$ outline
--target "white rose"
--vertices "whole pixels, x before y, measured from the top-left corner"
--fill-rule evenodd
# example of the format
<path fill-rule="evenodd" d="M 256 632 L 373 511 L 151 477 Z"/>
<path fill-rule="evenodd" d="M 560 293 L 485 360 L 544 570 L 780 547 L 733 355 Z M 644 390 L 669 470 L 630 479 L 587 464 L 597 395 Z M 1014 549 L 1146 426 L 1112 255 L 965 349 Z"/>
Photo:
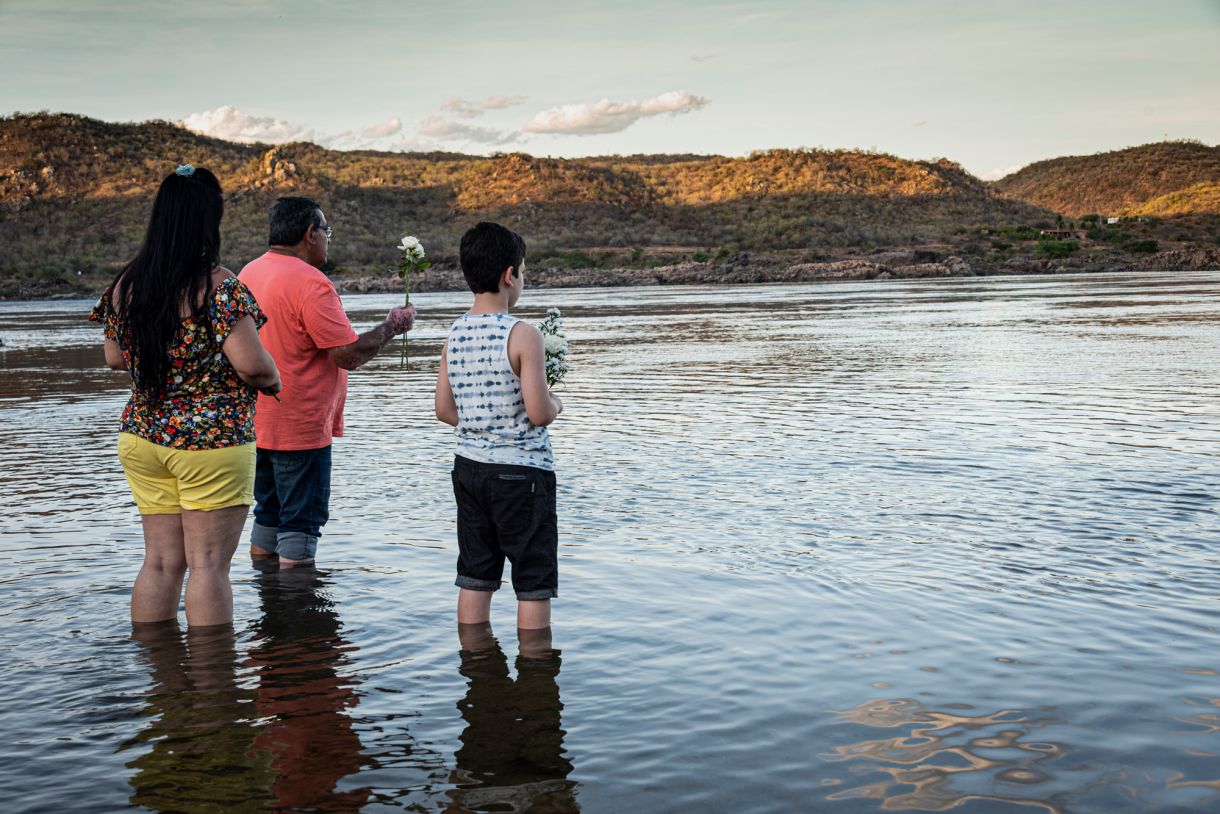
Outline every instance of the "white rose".
<path fill-rule="evenodd" d="M 423 246 L 417 243 L 414 247 L 406 250 L 415 260 L 423 260 L 426 255 Z"/>
<path fill-rule="evenodd" d="M 544 347 L 547 354 L 554 356 L 566 353 L 567 347 L 567 342 L 564 337 L 552 334 L 544 335 Z"/>
<path fill-rule="evenodd" d="M 420 242 L 415 236 L 404 236 L 398 248 L 405 252 L 412 252 L 417 248 L 422 249 Z"/>

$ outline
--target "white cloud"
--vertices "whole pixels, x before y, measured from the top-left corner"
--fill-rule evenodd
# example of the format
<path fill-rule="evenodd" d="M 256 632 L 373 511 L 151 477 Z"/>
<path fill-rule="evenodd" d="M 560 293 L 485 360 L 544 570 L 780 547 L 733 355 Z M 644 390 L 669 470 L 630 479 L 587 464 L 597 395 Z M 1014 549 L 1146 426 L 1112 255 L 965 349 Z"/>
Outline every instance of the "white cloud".
<path fill-rule="evenodd" d="M 297 141 L 315 141 L 315 134 L 312 129 L 274 118 L 253 116 L 227 105 L 208 111 L 189 115 L 182 122 L 184 127 L 198 133 L 230 141 L 247 143 L 256 142 L 276 144 Z"/>
<path fill-rule="evenodd" d="M 463 118 L 474 118 L 482 115 L 488 110 L 505 108 L 521 104 L 527 100 L 526 96 L 513 95 L 515 96 L 504 96 L 490 97 L 482 102 L 475 102 L 457 98 L 446 100 L 441 104 L 441 109 Z"/>
<path fill-rule="evenodd" d="M 402 121 L 397 117 L 393 117 L 389 121 L 364 129 L 361 134 L 365 139 L 381 139 L 396 134 L 402 130 Z"/>
<path fill-rule="evenodd" d="M 984 173 L 980 176 L 982 180 L 989 181 L 994 181 L 1011 174 L 1023 168 L 1026 165 L 1015 165 L 1004 168 L 996 168 Z"/>
<path fill-rule="evenodd" d="M 442 102 L 441 109 L 453 114 L 462 118 L 473 118 L 482 115 L 484 111 L 475 103 L 458 98 L 454 98 Z"/>
<path fill-rule="evenodd" d="M 398 149 L 397 145 L 390 145 L 387 140 L 402 131 L 402 121 L 397 117 L 361 130 L 347 130 L 337 133 L 320 133 L 306 126 L 270 117 L 257 117 L 228 105 L 211 110 L 189 115 L 182 122 L 183 126 L 192 131 L 233 142 L 278 144 L 296 141 L 307 141 L 329 149 L 351 150 L 356 149 Z"/>
<path fill-rule="evenodd" d="M 446 120 L 439 117 L 430 117 L 421 123 L 419 133 L 423 136 L 441 141 L 466 141 L 484 144 L 506 144 L 517 140 L 519 133 L 488 127 L 479 127 Z"/>
<path fill-rule="evenodd" d="M 710 61 L 716 59 L 719 55 L 715 53 L 709 53 L 705 54 L 692 55 L 689 59 L 693 62 L 701 63 Z"/>
<path fill-rule="evenodd" d="M 684 91 L 670 91 L 646 101 L 612 102 L 607 99 L 591 104 L 579 104 L 565 105 L 538 113 L 526 124 L 524 131 L 533 133 L 587 135 L 613 133 L 623 131 L 642 118 L 665 114 L 676 115 L 696 110 L 706 105 L 710 101 L 705 97 L 697 96 Z"/>
<path fill-rule="evenodd" d="M 529 98 L 523 95 L 514 95 L 512 96 L 506 96 L 490 97 L 483 102 L 483 107 L 487 109 L 501 109 L 522 104 Z"/>

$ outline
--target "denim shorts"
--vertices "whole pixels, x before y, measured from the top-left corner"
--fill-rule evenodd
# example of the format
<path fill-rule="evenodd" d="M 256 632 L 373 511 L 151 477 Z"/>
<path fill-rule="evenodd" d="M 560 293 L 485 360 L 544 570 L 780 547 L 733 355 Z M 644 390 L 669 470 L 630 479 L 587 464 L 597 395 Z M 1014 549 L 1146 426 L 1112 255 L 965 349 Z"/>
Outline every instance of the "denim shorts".
<path fill-rule="evenodd" d="M 328 521 L 331 472 L 331 446 L 318 449 L 286 451 L 257 448 L 254 487 L 255 509 L 251 543 L 264 550 L 292 560 L 312 559 L 315 555 L 321 528 Z"/>
<path fill-rule="evenodd" d="M 512 584 L 518 600 L 538 600 L 556 597 L 558 585 L 557 549 L 558 545 L 555 474 L 535 467 L 483 463 L 456 456 L 452 478 L 457 509 L 458 557 L 456 586 L 470 590 L 495 591 L 500 587 L 506 558 L 512 565 Z"/>

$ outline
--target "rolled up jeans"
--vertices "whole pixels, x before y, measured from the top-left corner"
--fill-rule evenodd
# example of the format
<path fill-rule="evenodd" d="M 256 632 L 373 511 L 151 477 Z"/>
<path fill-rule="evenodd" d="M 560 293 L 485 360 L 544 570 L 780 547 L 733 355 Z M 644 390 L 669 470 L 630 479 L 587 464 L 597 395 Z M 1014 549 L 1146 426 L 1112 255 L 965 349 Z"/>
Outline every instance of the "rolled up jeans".
<path fill-rule="evenodd" d="M 254 489 L 255 507 L 251 544 L 286 559 L 301 560 L 314 558 L 322 526 L 328 521 L 332 446 L 316 449 L 287 451 L 257 448 Z"/>

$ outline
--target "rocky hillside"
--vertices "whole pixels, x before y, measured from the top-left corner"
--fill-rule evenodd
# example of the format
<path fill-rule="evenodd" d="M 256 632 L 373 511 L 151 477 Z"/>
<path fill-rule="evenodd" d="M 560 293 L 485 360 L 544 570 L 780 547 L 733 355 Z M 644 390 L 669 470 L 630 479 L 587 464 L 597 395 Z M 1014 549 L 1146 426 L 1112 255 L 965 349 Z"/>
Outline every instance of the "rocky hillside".
<path fill-rule="evenodd" d="M 73 115 L 36 114 L 0 118 L 0 297 L 98 291 L 140 244 L 154 192 L 162 177 L 183 161 L 215 170 L 226 192 L 223 260 L 235 269 L 265 250 L 266 208 L 281 194 L 305 194 L 319 199 L 336 231 L 330 271 L 349 283 L 383 285 L 401 235 L 417 234 L 428 248 L 437 273 L 454 270 L 457 239 L 468 225 L 480 219 L 498 219 L 527 237 L 532 267 L 556 280 L 670 279 L 655 269 L 693 269 L 707 280 L 785 279 L 789 268 L 801 266 L 804 274 L 839 273 L 837 264 L 864 262 L 872 275 L 957 274 L 961 257 L 978 273 L 1015 273 L 1025 269 L 1044 270 L 1070 256 L 1083 268 L 1112 268 L 1162 252 L 1185 252 L 1193 267 L 1208 263 L 1219 236 L 1216 148 L 1178 142 L 1097 156 L 1041 162 L 995 184 L 985 184 L 949 160 L 915 161 L 860 151 L 772 150 L 741 158 L 689 155 L 642 155 L 553 160 L 516 153 L 483 157 L 448 153 L 340 152 L 304 143 L 275 146 L 234 144 L 192 133 L 171 123 L 113 124 Z M 1071 216 L 1116 211 L 1145 217 L 1111 227 Z M 1078 230 L 1064 245 L 1044 245 L 1040 230 L 1055 227 Z M 907 259 L 879 262 L 875 256 L 888 253 Z"/>
<path fill-rule="evenodd" d="M 271 146 L 234 144 L 191 133 L 171 123 L 113 124 L 73 115 L 38 114 L 0 118 L 0 275 L 52 275 L 108 272 L 137 249 L 156 184 L 180 161 L 210 167 L 221 179 L 226 191 L 225 257 L 238 266 L 264 249 L 266 207 L 280 194 L 305 194 L 319 198 L 337 232 L 331 256 L 341 269 L 368 272 L 395 263 L 393 246 L 403 234 L 417 234 L 440 261 L 453 254 L 462 229 L 480 218 L 499 219 L 525 234 L 536 265 L 581 265 L 613 259 L 631 263 L 661 252 L 728 256 L 745 251 L 867 249 L 951 241 L 974 227 L 1049 222 L 1054 216 L 1036 207 L 1002 197 L 950 161 L 921 162 L 870 153 L 843 151 L 769 151 L 742 158 L 685 155 L 550 159 L 517 153 L 485 157 L 440 153 L 335 152 L 309 144 Z"/>
<path fill-rule="evenodd" d="M 1008 198 L 1029 202 L 1071 217 L 1095 214 L 1106 216 L 1153 216 L 1220 215 L 1220 147 L 1194 142 L 1177 141 L 1152 144 L 1093 155 L 1066 157 L 1037 162 L 994 183 L 995 189 Z"/>

